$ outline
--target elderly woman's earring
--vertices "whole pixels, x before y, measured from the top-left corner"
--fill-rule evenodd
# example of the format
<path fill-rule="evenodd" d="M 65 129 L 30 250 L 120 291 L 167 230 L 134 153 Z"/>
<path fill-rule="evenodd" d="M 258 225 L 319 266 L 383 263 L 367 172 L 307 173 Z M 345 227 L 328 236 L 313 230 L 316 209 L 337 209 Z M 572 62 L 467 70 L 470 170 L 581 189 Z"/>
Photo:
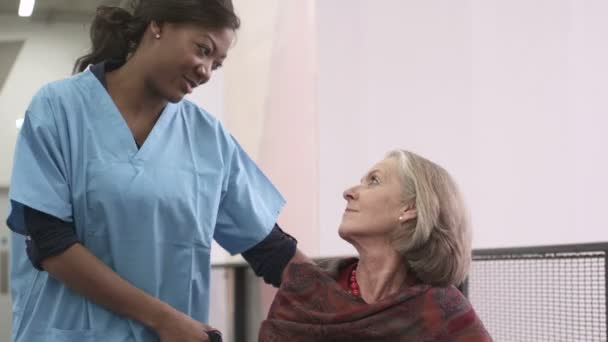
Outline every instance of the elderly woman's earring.
<path fill-rule="evenodd" d="M 156 39 L 160 39 L 160 34 L 158 33 L 156 33 L 155 37 Z"/>

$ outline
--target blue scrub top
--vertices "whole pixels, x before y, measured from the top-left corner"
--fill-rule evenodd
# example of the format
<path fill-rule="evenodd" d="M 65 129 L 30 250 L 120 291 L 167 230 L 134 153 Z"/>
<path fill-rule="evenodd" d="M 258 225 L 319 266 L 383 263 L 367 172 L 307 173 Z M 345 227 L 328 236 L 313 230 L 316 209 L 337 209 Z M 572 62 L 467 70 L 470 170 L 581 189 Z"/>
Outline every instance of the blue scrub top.
<path fill-rule="evenodd" d="M 205 111 L 187 100 L 166 106 L 144 144 L 138 149 L 129 128 L 107 92 L 90 70 L 67 79 L 46 85 L 34 97 L 27 111 L 17 144 L 9 196 L 11 200 L 73 223 L 80 241 L 97 257 L 130 283 L 202 322 L 207 322 L 209 301 L 210 251 L 212 238 L 232 254 L 242 253 L 264 239 L 272 229 L 285 200 L 222 125 Z M 21 211 L 9 209 L 9 225 L 12 230 L 11 285 L 13 304 L 13 341 L 158 341 L 156 335 L 138 322 L 120 317 L 73 292 L 44 272 L 39 272 L 31 265 L 25 252 L 25 230 Z"/>

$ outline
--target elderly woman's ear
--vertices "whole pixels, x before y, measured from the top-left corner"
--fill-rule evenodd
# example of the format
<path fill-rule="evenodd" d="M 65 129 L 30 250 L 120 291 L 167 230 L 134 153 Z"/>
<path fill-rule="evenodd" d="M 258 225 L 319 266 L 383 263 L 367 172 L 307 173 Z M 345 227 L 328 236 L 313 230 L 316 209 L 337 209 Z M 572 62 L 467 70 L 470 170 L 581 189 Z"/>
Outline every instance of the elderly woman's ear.
<path fill-rule="evenodd" d="M 417 217 L 417 212 L 415 202 L 412 201 L 404 206 L 400 214 L 399 218 L 399 222 L 402 224 L 414 219 Z"/>

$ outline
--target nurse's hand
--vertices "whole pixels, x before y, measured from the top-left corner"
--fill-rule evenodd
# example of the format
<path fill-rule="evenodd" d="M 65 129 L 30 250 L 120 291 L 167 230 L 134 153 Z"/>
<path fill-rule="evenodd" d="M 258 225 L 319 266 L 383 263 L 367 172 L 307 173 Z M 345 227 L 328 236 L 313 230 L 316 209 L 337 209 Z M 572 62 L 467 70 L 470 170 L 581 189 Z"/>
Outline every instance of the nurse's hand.
<path fill-rule="evenodd" d="M 161 342 L 211 342 L 206 332 L 207 331 L 216 330 L 209 326 L 197 321 L 186 315 L 174 309 L 171 314 L 163 320 L 156 330 L 157 334 L 159 335 Z"/>

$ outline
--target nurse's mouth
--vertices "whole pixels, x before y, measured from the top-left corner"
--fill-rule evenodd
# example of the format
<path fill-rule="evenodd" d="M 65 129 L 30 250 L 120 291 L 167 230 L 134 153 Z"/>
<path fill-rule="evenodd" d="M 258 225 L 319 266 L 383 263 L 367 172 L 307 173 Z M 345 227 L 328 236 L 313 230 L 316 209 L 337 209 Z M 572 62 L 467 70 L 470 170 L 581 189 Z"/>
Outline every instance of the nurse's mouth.
<path fill-rule="evenodd" d="M 186 83 L 187 93 L 192 93 L 192 90 L 197 87 L 197 83 L 191 80 L 186 77 L 184 77 L 185 83 Z"/>

